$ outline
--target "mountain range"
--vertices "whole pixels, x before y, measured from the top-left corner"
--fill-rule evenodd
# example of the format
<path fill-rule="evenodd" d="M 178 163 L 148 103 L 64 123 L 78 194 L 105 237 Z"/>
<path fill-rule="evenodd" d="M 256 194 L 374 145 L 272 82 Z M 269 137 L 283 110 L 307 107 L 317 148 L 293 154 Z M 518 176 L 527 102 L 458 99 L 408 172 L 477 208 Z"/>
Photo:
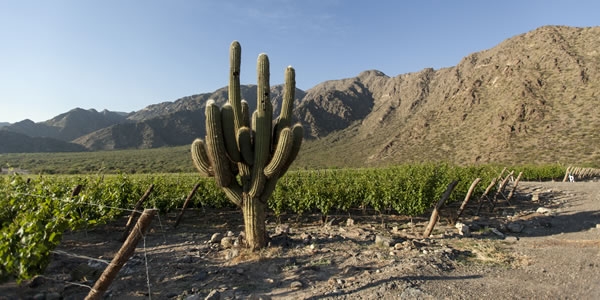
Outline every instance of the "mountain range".
<path fill-rule="evenodd" d="M 464 164 L 497 162 L 522 163 L 591 163 L 600 161 L 600 101 L 600 27 L 544 26 L 529 32 L 509 38 L 493 48 L 467 55 L 455 66 L 436 70 L 429 68 L 420 71 L 391 77 L 377 70 L 367 70 L 352 78 L 322 82 L 306 91 L 296 89 L 295 118 L 304 124 L 306 140 L 299 159 L 305 165 L 347 165 L 358 166 L 423 161 L 447 161 Z M 187 96 L 174 101 L 151 105 L 139 111 L 130 113 L 75 109 L 40 123 L 27 120 L 12 124 L 0 124 L 0 152 L 88 151 L 187 145 L 195 138 L 204 136 L 204 105 L 210 98 L 222 105 L 227 101 L 227 86 L 213 92 Z M 252 110 L 256 99 L 256 85 L 242 85 L 242 97 L 248 101 Z M 271 86 L 272 100 L 276 113 L 282 96 L 282 85 Z M 31 147 L 43 141 L 48 147 Z"/>

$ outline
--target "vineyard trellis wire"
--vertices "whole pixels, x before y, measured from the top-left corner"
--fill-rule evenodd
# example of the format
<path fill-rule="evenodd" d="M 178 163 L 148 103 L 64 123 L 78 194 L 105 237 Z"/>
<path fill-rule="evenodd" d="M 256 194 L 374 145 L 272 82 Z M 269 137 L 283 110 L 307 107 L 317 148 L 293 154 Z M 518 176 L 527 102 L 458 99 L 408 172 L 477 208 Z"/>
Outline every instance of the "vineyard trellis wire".
<path fill-rule="evenodd" d="M 83 229 L 115 220 L 129 210 L 150 184 L 154 184 L 154 191 L 145 204 L 145 208 L 156 208 L 163 214 L 181 207 L 192 187 L 199 184 L 190 207 L 234 208 L 231 203 L 212 181 L 200 178 L 195 174 L 162 174 L 136 175 L 119 174 L 115 175 L 61 176 L 27 176 L 14 175 L 0 176 L 0 280 L 15 279 L 24 280 L 42 272 L 49 259 L 49 254 L 60 241 L 64 231 Z M 353 169 L 309 170 L 290 172 L 282 177 L 268 204 L 275 216 L 287 213 L 298 214 L 319 213 L 325 216 L 331 213 L 362 209 L 379 213 L 394 213 L 414 216 L 422 214 L 431 207 L 452 180 L 460 181 L 448 202 L 459 201 L 466 193 L 473 178 L 480 178 L 487 183 L 498 174 L 498 166 L 476 166 L 462 167 L 445 164 L 414 164 L 376 169 Z M 544 166 L 537 168 L 528 166 L 514 169 L 524 171 L 523 180 L 545 178 L 561 178 L 566 168 L 557 166 Z M 72 188 L 78 185 L 83 187 L 79 195 L 71 197 Z M 475 198 L 484 193 L 484 186 L 478 186 L 474 192 Z"/>

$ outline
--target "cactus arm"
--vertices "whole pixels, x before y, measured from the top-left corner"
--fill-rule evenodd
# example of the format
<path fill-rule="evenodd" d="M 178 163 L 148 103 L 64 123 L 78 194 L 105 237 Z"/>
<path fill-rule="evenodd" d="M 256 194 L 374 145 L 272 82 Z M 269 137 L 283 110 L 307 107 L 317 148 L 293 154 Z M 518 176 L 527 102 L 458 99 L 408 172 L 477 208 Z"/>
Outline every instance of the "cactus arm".
<path fill-rule="evenodd" d="M 241 104 L 242 122 L 242 126 L 250 127 L 250 110 L 248 104 L 248 102 L 242 99 Z"/>
<path fill-rule="evenodd" d="M 276 148 L 272 158 L 268 165 L 264 168 L 264 173 L 267 178 L 271 178 L 275 176 L 278 176 L 285 165 L 291 152 L 293 146 L 294 138 L 292 131 L 289 127 L 282 130 L 278 139 L 279 141 Z"/>
<path fill-rule="evenodd" d="M 222 128 L 220 119 L 221 115 L 219 107 L 212 100 L 208 100 L 206 107 L 206 141 L 207 155 L 213 167 L 216 182 L 218 186 L 223 187 L 229 186 L 232 180 L 233 176 L 230 166 L 230 162 L 226 155 L 225 143 L 223 139 Z"/>
<path fill-rule="evenodd" d="M 285 163 L 280 172 L 280 174 L 284 174 L 289 168 L 297 156 L 300 150 L 303 138 L 304 133 L 302 125 L 299 122 L 292 127 L 292 131 L 293 139 L 292 148 L 288 157 Z"/>
<path fill-rule="evenodd" d="M 293 105 L 295 98 L 295 84 L 296 86 L 295 77 L 295 71 L 293 67 L 288 66 L 285 72 L 285 83 L 283 99 L 282 106 L 279 118 L 279 124 L 285 127 L 291 126 L 291 121 Z"/>
<path fill-rule="evenodd" d="M 191 149 L 191 154 L 194 165 L 201 175 L 208 177 L 214 176 L 214 173 L 209 161 L 207 154 L 206 149 L 204 142 L 200 139 L 196 139 L 192 144 Z"/>
<path fill-rule="evenodd" d="M 250 166 L 254 164 L 254 153 L 251 141 L 251 129 L 248 127 L 241 127 L 237 133 L 237 141 L 240 150 L 241 156 L 246 164 Z"/>
<path fill-rule="evenodd" d="M 273 131 L 273 143 L 274 147 L 279 143 L 278 139 L 280 135 L 281 130 L 291 126 L 292 109 L 295 97 L 295 71 L 292 66 L 288 66 L 285 71 L 285 82 L 283 98 L 280 114 L 275 123 Z"/>
<path fill-rule="evenodd" d="M 243 120 L 241 97 L 240 81 L 241 61 L 241 47 L 238 41 L 233 41 L 230 47 L 230 73 L 228 93 L 229 97 L 229 102 L 233 108 L 234 116 L 235 121 L 233 125 L 236 131 L 243 126 L 242 120 Z"/>
<path fill-rule="evenodd" d="M 236 135 L 234 125 L 234 111 L 232 106 L 228 103 L 221 108 L 221 120 L 223 132 L 223 136 L 228 156 L 232 162 L 236 163 L 241 161 L 240 153 L 238 147 L 236 139 Z"/>
<path fill-rule="evenodd" d="M 257 109 L 253 115 L 255 125 L 254 144 L 254 164 L 252 172 L 252 181 L 249 193 L 253 198 L 261 194 L 266 178 L 263 171 L 266 165 L 270 155 L 271 140 L 272 106 L 270 99 L 269 72 L 269 61 L 266 54 L 260 54 L 258 58 L 257 67 L 257 75 L 258 79 L 257 86 Z"/>

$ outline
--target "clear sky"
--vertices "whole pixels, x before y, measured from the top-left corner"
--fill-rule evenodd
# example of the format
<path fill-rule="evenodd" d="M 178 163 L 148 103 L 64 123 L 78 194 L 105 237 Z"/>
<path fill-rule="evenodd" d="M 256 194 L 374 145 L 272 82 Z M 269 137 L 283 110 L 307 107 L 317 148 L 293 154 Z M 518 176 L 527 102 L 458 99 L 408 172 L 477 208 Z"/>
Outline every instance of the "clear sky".
<path fill-rule="evenodd" d="M 268 53 L 271 64 L 271 85 L 283 83 L 283 70 L 290 64 L 296 68 L 298 87 L 305 90 L 325 80 L 353 77 L 367 69 L 377 69 L 391 76 L 418 71 L 429 66 L 437 69 L 456 65 L 463 57 L 471 53 L 491 48 L 508 38 L 545 25 L 600 26 L 600 1 L 506 0 L 499 1 L 401 0 L 378 1 L 326 0 L 104 0 L 100 1 L 84 0 L 0 0 L 0 122 L 16 122 L 27 118 L 40 122 L 76 107 L 129 112 L 141 109 L 148 105 L 199 93 L 211 92 L 228 84 L 228 47 L 234 39 L 242 44 L 242 84 L 256 83 L 256 56 L 262 52 Z"/>

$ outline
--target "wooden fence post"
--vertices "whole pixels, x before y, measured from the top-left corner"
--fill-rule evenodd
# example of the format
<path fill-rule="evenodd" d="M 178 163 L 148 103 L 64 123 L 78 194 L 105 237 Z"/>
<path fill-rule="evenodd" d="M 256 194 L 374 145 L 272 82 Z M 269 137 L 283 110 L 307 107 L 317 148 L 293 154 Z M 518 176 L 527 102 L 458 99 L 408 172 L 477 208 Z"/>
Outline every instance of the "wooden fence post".
<path fill-rule="evenodd" d="M 503 177 L 504 172 L 507 170 L 507 167 L 504 167 L 500 174 L 498 175 L 497 180 L 498 181 L 502 179 Z"/>
<path fill-rule="evenodd" d="M 423 235 L 424 238 L 430 237 L 429 236 L 433 230 L 438 219 L 439 214 L 439 210 L 440 210 L 443 204 L 450 195 L 453 189 L 454 189 L 458 182 L 458 180 L 453 180 L 448 186 L 446 190 L 436 205 L 431 215 L 429 223 Z"/>
<path fill-rule="evenodd" d="M 157 211 L 156 209 L 145 209 L 143 212 L 131 233 L 110 263 L 103 272 L 86 297 L 85 300 L 92 300 L 101 299 L 104 294 L 122 267 L 134 253 L 136 246 L 141 238 L 145 233 L 148 227 Z"/>
<path fill-rule="evenodd" d="M 200 183 L 196 183 L 192 190 L 189 194 L 185 201 L 181 210 L 176 219 L 174 226 L 174 228 L 176 228 L 180 222 L 187 207 L 195 192 L 196 192 L 200 185 Z"/>
<path fill-rule="evenodd" d="M 570 173 L 572 167 L 570 166 L 568 167 L 567 167 L 564 178 L 563 178 L 562 182 L 566 182 L 568 178 L 569 173 Z"/>
<path fill-rule="evenodd" d="M 471 185 L 466 196 L 459 209 L 457 212 L 456 216 L 452 221 L 453 225 L 454 224 L 456 223 L 466 207 L 473 192 L 476 186 L 481 180 L 481 178 L 476 178 Z"/>
<path fill-rule="evenodd" d="M 123 234 L 119 240 L 121 241 L 125 241 L 131 229 L 134 225 L 134 220 L 137 215 L 139 215 L 139 211 L 144 201 L 148 198 L 154 187 L 154 184 L 151 184 L 147 190 L 139 200 L 136 204 L 133 210 L 130 215 L 124 231 Z"/>
<path fill-rule="evenodd" d="M 520 172 L 510 192 L 509 193 L 508 197 L 506 199 L 509 204 L 509 205 L 513 205 L 510 203 L 510 199 L 511 199 L 522 176 L 523 172 Z"/>
<path fill-rule="evenodd" d="M 490 205 L 492 205 L 491 201 L 487 195 L 491 190 L 496 183 L 498 179 L 499 178 L 493 178 L 491 182 L 485 191 L 479 199 L 479 204 L 476 213 L 476 215 L 479 215 L 480 210 L 483 204 L 483 202 L 484 198 L 490 202 Z"/>
<path fill-rule="evenodd" d="M 492 201 L 492 204 L 491 211 L 493 211 L 497 202 L 497 199 L 499 195 L 502 195 L 504 197 L 503 193 L 502 193 L 505 187 L 508 182 L 509 178 L 514 174 L 514 171 L 511 171 L 504 179 L 499 186 L 496 192 Z"/>

